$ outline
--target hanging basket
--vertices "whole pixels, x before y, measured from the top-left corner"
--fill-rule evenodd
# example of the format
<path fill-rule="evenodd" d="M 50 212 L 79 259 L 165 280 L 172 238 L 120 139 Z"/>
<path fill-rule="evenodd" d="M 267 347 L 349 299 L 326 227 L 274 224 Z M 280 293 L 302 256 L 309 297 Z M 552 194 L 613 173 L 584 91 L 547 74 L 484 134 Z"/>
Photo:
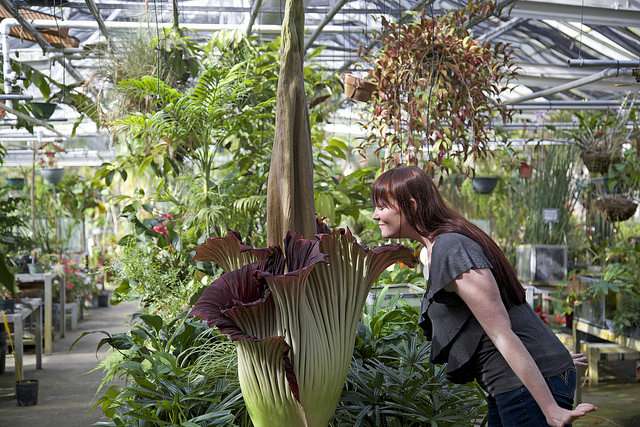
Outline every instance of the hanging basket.
<path fill-rule="evenodd" d="M 345 96 L 348 98 L 363 102 L 369 101 L 373 92 L 374 92 L 377 86 L 373 83 L 364 79 L 348 74 L 343 75 L 343 80 L 345 91 Z"/>
<path fill-rule="evenodd" d="M 596 200 L 594 203 L 597 209 L 604 213 L 608 220 L 614 222 L 624 221 L 630 219 L 635 214 L 637 207 L 637 203 L 620 195 L 604 195 Z"/>
<path fill-rule="evenodd" d="M 31 111 L 34 117 L 41 120 L 48 120 L 52 116 L 54 112 L 58 105 L 54 103 L 42 102 L 30 102 Z"/>
<path fill-rule="evenodd" d="M 589 172 L 593 174 L 600 174 L 602 175 L 607 173 L 610 165 L 613 161 L 611 152 L 606 151 L 588 150 L 584 150 L 581 154 L 582 159 Z"/>
<path fill-rule="evenodd" d="M 494 190 L 496 186 L 498 181 L 498 177 L 474 177 L 472 180 L 472 186 L 475 192 L 482 194 L 490 194 Z"/>
<path fill-rule="evenodd" d="M 45 181 L 52 185 L 57 185 L 62 179 L 64 175 L 64 168 L 47 168 L 45 169 L 41 169 L 40 172 L 41 175 Z"/>

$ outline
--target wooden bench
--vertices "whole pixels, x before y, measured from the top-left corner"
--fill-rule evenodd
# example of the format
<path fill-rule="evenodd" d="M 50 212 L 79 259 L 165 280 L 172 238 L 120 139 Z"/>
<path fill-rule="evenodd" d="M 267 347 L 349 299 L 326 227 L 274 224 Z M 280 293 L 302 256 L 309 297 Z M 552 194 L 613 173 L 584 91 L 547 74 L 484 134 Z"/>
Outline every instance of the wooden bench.
<path fill-rule="evenodd" d="M 587 377 L 590 385 L 597 385 L 599 381 L 599 376 L 598 363 L 600 359 L 600 354 L 611 354 L 640 355 L 637 351 L 621 346 L 615 343 L 599 343 L 581 342 L 581 351 L 587 355 L 588 365 Z"/>

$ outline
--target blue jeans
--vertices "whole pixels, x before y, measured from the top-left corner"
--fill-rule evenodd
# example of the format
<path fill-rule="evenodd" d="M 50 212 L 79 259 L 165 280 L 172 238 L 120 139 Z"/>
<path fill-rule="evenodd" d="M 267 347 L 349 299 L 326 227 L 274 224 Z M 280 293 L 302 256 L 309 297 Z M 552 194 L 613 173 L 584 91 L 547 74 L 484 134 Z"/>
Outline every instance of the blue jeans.
<path fill-rule="evenodd" d="M 517 389 L 492 396 L 488 396 L 488 427 L 548 427 L 546 419 L 542 411 L 526 388 L 522 386 Z M 573 400 L 576 387 L 576 370 L 571 368 L 558 375 L 546 379 L 553 396 L 560 407 L 571 410 L 573 406 Z"/>

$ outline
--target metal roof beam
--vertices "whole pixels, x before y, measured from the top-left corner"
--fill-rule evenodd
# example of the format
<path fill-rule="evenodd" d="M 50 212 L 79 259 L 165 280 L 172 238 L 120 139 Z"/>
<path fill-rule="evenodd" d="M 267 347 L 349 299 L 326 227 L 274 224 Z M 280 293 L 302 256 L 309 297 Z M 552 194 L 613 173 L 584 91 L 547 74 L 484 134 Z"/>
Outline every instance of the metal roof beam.
<path fill-rule="evenodd" d="M 476 40 L 483 42 L 489 42 L 498 37 L 511 30 L 519 25 L 527 19 L 521 18 L 515 17 L 517 18 L 512 18 L 504 22 L 497 27 L 479 36 Z"/>
<path fill-rule="evenodd" d="M 334 17 L 343 7 L 347 3 L 352 0 L 337 0 L 333 8 L 329 11 L 320 24 L 319 24 L 314 32 L 306 42 L 303 50 L 306 54 L 306 52 L 313 44 L 317 38 L 321 33 L 325 26 L 329 24 Z"/>
<path fill-rule="evenodd" d="M 252 4 L 250 17 L 249 21 L 247 25 L 246 32 L 247 35 L 250 35 L 252 31 L 252 28 L 258 16 L 258 14 L 262 6 L 263 0 L 254 0 L 253 4 Z"/>
<path fill-rule="evenodd" d="M 515 3 L 510 16 L 540 20 L 545 19 L 553 19 L 565 22 L 569 21 L 582 22 L 586 24 L 604 25 L 617 27 L 638 26 L 640 22 L 640 10 L 615 8 L 612 1 L 584 1 L 584 6 L 582 0 L 520 0 Z"/>
<path fill-rule="evenodd" d="M 507 105 L 523 103 L 523 102 L 542 97 L 553 95 L 562 92 L 574 89 L 611 77 L 617 77 L 623 75 L 631 75 L 631 70 L 624 69 L 622 70 L 609 68 L 588 76 L 572 81 L 563 84 L 555 87 L 536 92 L 520 97 L 504 101 Z"/>
<path fill-rule="evenodd" d="M 86 3 L 91 13 L 95 18 L 99 28 L 101 32 L 106 39 L 109 46 L 112 50 L 113 48 L 110 36 L 103 19 L 97 6 L 94 0 L 85 0 Z"/>

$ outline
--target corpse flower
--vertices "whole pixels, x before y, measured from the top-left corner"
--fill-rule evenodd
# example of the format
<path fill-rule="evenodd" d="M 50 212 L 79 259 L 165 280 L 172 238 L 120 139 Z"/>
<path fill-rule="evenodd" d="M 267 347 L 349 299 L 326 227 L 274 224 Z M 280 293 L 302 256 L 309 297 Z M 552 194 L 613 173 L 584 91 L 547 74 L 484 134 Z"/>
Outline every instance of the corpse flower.
<path fill-rule="evenodd" d="M 211 238 L 197 249 L 195 260 L 214 262 L 226 271 L 205 290 L 193 309 L 192 314 L 206 320 L 237 343 L 238 373 L 243 397 L 249 414 L 255 427 L 277 426 L 282 427 L 326 427 L 335 411 L 351 361 L 358 322 L 371 285 L 388 266 L 399 261 L 412 265 L 416 262 L 410 250 L 400 245 L 386 245 L 369 250 L 358 243 L 349 230 L 340 229 L 316 235 L 314 239 L 305 239 L 293 233 L 287 233 L 283 248 L 255 249 L 242 244 L 237 234 L 230 232 L 225 238 Z"/>

